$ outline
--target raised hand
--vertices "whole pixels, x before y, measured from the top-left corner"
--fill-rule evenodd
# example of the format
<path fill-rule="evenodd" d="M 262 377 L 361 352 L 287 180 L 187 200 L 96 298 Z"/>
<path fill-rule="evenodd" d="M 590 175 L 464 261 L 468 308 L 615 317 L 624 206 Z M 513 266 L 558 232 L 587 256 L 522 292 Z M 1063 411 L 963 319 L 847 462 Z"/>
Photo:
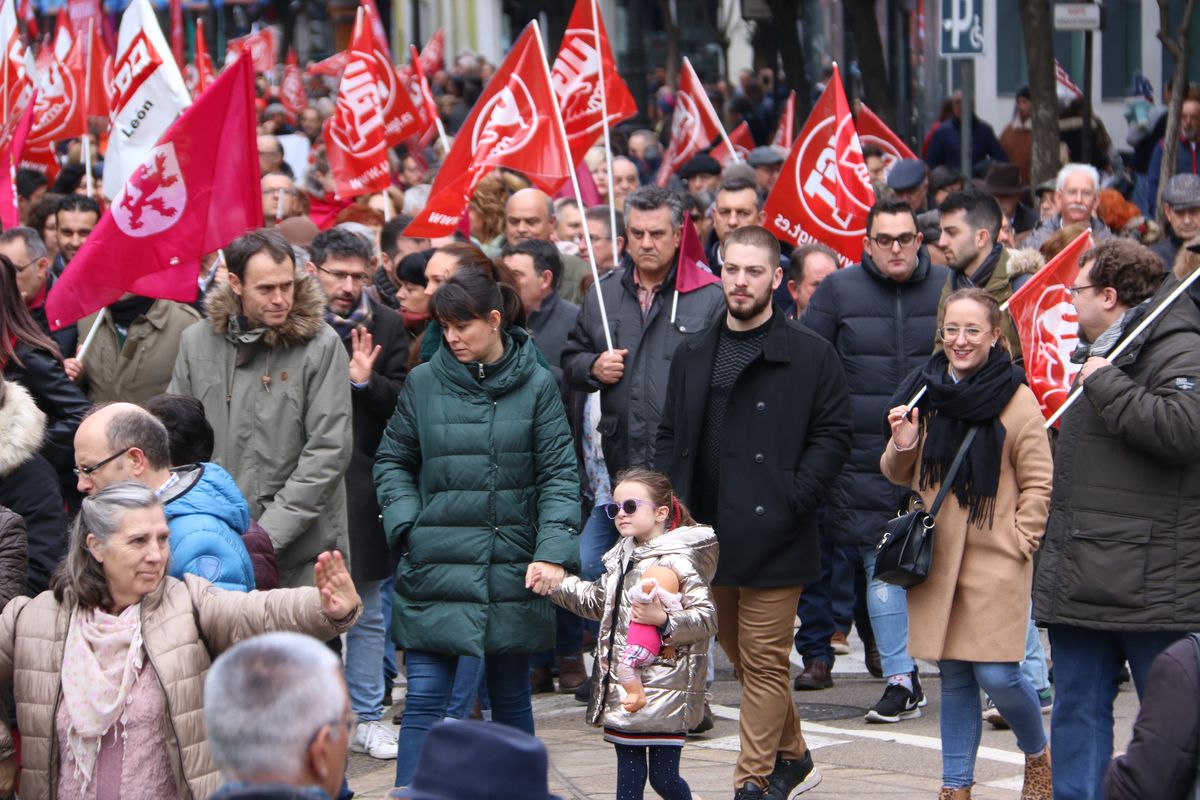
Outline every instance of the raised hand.
<path fill-rule="evenodd" d="M 891 409 L 888 414 L 888 421 L 891 428 L 892 439 L 897 449 L 906 450 L 914 446 L 919 434 L 918 416 L 920 411 L 916 408 L 912 408 L 910 417 L 908 406 L 902 405 Z"/>
<path fill-rule="evenodd" d="M 364 328 L 359 327 L 352 330 L 352 342 L 349 372 L 350 379 L 353 383 L 360 384 L 368 382 L 371 376 L 374 364 L 381 350 L 381 346 L 374 345 L 372 334 Z"/>
<path fill-rule="evenodd" d="M 343 619 L 352 613 L 359 605 L 360 599 L 342 556 L 338 551 L 320 553 L 315 568 L 315 582 L 320 594 L 322 610 L 327 618 L 335 621 Z"/>

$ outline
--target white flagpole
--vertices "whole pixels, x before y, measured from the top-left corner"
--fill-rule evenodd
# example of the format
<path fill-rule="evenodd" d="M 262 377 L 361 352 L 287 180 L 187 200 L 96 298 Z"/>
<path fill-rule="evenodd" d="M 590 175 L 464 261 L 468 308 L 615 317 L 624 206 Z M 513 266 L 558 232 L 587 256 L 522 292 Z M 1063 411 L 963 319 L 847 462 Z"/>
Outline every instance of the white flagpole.
<path fill-rule="evenodd" d="M 586 224 L 583 224 L 583 233 L 594 283 L 594 290 L 598 303 L 607 349 L 611 353 L 614 349 L 607 314 L 600 285 L 600 276 L 598 272 L 591 236 Z M 550 72 L 549 64 L 540 35 L 540 28 L 536 19 L 530 21 L 534 28 L 534 33 L 548 85 L 553 93 L 553 82 Z M 556 97 L 551 96 L 551 103 L 554 119 L 561 137 L 562 144 L 569 160 L 570 149 L 569 142 Z M 567 164 L 576 199 L 582 212 L 585 207 L 574 165 Z"/>
<path fill-rule="evenodd" d="M 387 190 L 383 190 L 381 194 L 383 201 L 383 212 L 385 223 L 391 220 L 390 202 L 390 198 Z"/>
<path fill-rule="evenodd" d="M 600 31 L 600 10 L 597 0 L 590 0 L 593 19 L 593 30 L 597 55 L 599 59 L 599 85 L 601 96 L 601 103 L 603 134 L 608 184 L 609 228 L 610 241 L 614 242 L 612 246 L 612 269 L 618 268 L 618 258 L 615 240 L 618 233 L 616 229 L 615 187 L 606 90 L 605 81 L 605 68 Z M 585 229 L 587 220 L 582 207 L 580 210 Z"/>
<path fill-rule="evenodd" d="M 93 325 L 75 355 L 76 360 L 82 363 L 97 334 L 103 326 L 108 313 L 108 308 L 106 307 L 100 310 Z"/>
<path fill-rule="evenodd" d="M 94 197 L 94 189 L 90 153 L 89 118 L 88 113 L 90 109 L 91 69 L 92 56 L 91 49 L 94 31 L 94 20 L 89 20 L 88 27 L 88 39 L 85 45 L 85 78 L 83 116 L 85 129 L 82 137 L 83 159 L 85 170 L 85 181 L 86 193 L 89 198 Z"/>
<path fill-rule="evenodd" d="M 721 137 L 734 163 L 741 163 L 742 160 L 738 154 L 725 130 L 724 125 L 719 115 L 713 110 Z M 696 83 L 700 84 L 698 77 L 688 58 L 684 57 L 683 61 L 689 71 L 697 78 Z M 705 95 L 705 103 L 712 109 L 711 102 Z"/>
<path fill-rule="evenodd" d="M 1178 298 L 1200 277 L 1200 269 L 1194 271 L 1175 288 L 1162 302 L 1146 315 L 1130 334 L 1123 339 L 1106 357 L 1108 361 L 1114 362 L 1135 339 L 1160 317 L 1169 307 Z M 1082 380 L 1057 410 L 1046 422 L 1044 427 L 1048 429 L 1058 420 L 1079 396 L 1083 390 Z"/>

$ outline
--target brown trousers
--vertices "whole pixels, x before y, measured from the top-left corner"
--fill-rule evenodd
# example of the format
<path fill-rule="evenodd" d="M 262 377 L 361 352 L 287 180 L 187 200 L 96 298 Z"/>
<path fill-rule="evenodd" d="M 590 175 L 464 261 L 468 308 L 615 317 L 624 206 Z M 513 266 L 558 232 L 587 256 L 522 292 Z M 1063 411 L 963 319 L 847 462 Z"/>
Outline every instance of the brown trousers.
<path fill-rule="evenodd" d="M 790 687 L 789 659 L 793 641 L 793 624 L 802 586 L 764 588 L 715 586 L 713 592 L 718 618 L 718 642 L 733 664 L 742 689 L 739 730 L 740 750 L 734 773 L 735 790 L 749 780 L 764 789 L 778 756 L 790 760 L 801 758 L 807 750 Z"/>

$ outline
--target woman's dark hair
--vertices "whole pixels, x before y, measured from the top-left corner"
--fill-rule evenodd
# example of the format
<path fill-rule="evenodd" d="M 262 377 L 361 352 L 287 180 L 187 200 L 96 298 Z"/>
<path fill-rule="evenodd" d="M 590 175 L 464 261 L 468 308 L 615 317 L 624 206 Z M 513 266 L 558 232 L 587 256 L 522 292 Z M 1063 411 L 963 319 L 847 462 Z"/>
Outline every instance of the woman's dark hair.
<path fill-rule="evenodd" d="M 621 471 L 617 476 L 613 488 L 624 482 L 636 482 L 646 487 L 652 501 L 656 506 L 667 506 L 670 510 L 666 526 L 667 531 L 681 526 L 694 525 L 696 521 L 689 510 L 674 494 L 669 478 L 664 474 L 642 467 L 632 467 Z"/>
<path fill-rule="evenodd" d="M 24 365 L 16 354 L 14 342 L 49 352 L 62 364 L 62 357 L 57 345 L 42 329 L 35 321 L 20 295 L 17 285 L 15 267 L 7 257 L 0 255 L 0 366 L 12 361 L 24 368 Z"/>
<path fill-rule="evenodd" d="M 438 247 L 436 251 L 454 258 L 458 269 L 474 268 L 493 278 L 496 276 L 493 262 L 481 249 L 471 244 L 460 242 L 453 242 Z"/>
<path fill-rule="evenodd" d="M 524 327 L 525 323 L 524 309 L 517 291 L 506 284 L 497 282 L 490 276 L 475 268 L 461 268 L 441 285 L 430 299 L 430 312 L 444 326 L 451 323 L 487 318 L 493 310 L 500 312 L 504 327 L 512 325 Z"/>
<path fill-rule="evenodd" d="M 211 461 L 215 440 L 213 428 L 206 418 L 203 405 L 199 399 L 184 395 L 159 394 L 142 403 L 143 408 L 162 422 L 168 433 L 169 458 L 171 466 L 199 463 Z"/>
<path fill-rule="evenodd" d="M 44 236 L 44 230 L 47 219 L 56 216 L 57 208 L 62 198 L 59 194 L 47 192 L 30 210 L 26 225 L 38 232 L 38 236 Z"/>

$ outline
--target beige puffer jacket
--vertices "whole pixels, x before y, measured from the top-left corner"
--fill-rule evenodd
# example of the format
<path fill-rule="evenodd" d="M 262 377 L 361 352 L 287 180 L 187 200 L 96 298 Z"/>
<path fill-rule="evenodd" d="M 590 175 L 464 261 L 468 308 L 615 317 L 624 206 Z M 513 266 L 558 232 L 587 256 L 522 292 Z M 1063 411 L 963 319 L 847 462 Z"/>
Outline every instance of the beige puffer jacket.
<path fill-rule="evenodd" d="M 603 558 L 606 573 L 595 582 L 586 582 L 575 576 L 567 576 L 551 598 L 556 604 L 584 618 L 601 621 L 597 641 L 597 676 L 587 714 L 589 724 L 633 732 L 662 733 L 683 733 L 697 726 L 703 717 L 709 641 L 717 631 L 716 612 L 710 586 L 718 561 L 718 542 L 711 528 L 697 525 L 672 530 L 639 547 L 632 538 L 622 538 Z M 617 682 L 616 667 L 626 642 L 631 612 L 629 593 L 646 569 L 656 565 L 669 567 L 679 576 L 682 612 L 668 612 L 669 624 L 662 654 L 641 671 L 648 704 L 632 715 L 622 708 L 623 694 Z"/>
<path fill-rule="evenodd" d="M 202 800 L 217 790 L 222 781 L 207 746 L 203 714 L 203 680 L 213 658 L 242 639 L 273 630 L 287 630 L 310 634 L 324 641 L 352 627 L 362 609 L 335 625 L 321 611 L 318 589 L 305 588 L 244 593 L 223 591 L 190 574 L 183 582 L 168 577 L 143 601 L 142 630 L 146 652 L 165 694 L 167 744 L 182 800 Z M 22 735 L 21 797 L 25 800 L 46 800 L 55 796 L 59 765 L 54 722 L 61 695 L 61 672 L 66 637 L 74 602 L 56 600 L 51 590 L 32 598 L 18 596 L 0 614 L 0 685 L 14 687 L 17 723 Z M 4 714 L 0 715 L 0 759 L 14 754 L 13 741 Z"/>

